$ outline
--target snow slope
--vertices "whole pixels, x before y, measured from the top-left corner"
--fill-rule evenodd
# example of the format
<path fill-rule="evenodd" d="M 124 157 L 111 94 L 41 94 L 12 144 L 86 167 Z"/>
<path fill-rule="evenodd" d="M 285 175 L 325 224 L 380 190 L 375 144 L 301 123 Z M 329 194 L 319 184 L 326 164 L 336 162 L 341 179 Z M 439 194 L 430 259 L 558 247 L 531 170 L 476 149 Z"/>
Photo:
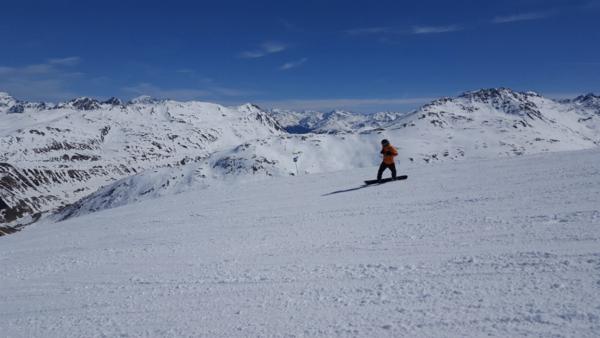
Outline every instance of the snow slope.
<path fill-rule="evenodd" d="M 0 332 L 6 337 L 149 336 L 173 337 L 188 336 L 232 337 L 239 336 L 303 336 L 414 337 L 549 336 L 598 337 L 600 333 L 600 150 L 531 155 L 506 159 L 476 160 L 415 165 L 400 171 L 409 175 L 409 180 L 357 189 L 362 179 L 373 177 L 375 168 L 226 184 L 185 192 L 55 223 L 38 222 L 13 235 L 0 237 L 0 314 Z"/>
<path fill-rule="evenodd" d="M 326 172 L 377 165 L 380 159 L 378 146 L 381 138 L 388 138 L 399 150 L 401 163 L 425 163 L 518 156 L 528 154 L 597 148 L 600 143 L 600 98 L 591 94 L 560 102 L 548 99 L 532 92 L 517 92 L 504 88 L 468 92 L 456 97 L 436 100 L 407 115 L 396 113 L 382 113 L 367 115 L 338 111 L 328 113 L 310 112 L 302 113 L 275 111 L 270 114 L 253 105 L 230 108 L 208 103 L 194 102 L 159 101 L 143 96 L 125 104 L 116 99 L 100 102 L 87 98 L 79 98 L 54 106 L 19 102 L 2 93 L 0 98 L 0 129 L 0 222 L 36 212 L 47 211 L 76 202 L 65 215 L 80 214 L 229 181 L 261 180 L 267 177 Z M 301 127 L 314 133 L 298 135 L 281 131 L 280 124 L 286 127 Z"/>

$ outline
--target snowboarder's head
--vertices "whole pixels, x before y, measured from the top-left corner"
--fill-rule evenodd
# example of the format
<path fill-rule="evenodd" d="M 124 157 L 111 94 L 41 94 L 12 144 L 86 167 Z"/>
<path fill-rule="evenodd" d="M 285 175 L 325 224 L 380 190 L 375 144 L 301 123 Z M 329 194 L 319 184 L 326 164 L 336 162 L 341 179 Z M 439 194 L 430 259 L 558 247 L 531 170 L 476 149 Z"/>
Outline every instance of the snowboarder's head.
<path fill-rule="evenodd" d="M 381 142 L 382 146 L 387 146 L 391 143 L 386 139 L 383 139 Z"/>

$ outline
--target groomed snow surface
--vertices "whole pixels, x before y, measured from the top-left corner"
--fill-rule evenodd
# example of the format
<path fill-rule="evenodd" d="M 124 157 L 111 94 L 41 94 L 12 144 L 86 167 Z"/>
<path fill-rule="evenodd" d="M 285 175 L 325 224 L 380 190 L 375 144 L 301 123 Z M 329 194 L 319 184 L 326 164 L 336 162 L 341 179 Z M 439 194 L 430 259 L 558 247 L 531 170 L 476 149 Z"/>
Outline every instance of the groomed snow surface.
<path fill-rule="evenodd" d="M 178 337 L 187 336 L 229 337 L 234 336 L 350 336 L 373 337 L 396 336 L 462 337 L 469 336 L 600 337 L 600 150 L 555 153 L 498 160 L 467 161 L 406 168 L 399 171 L 409 175 L 409 180 L 356 189 L 364 179 L 373 177 L 376 168 L 231 184 L 177 194 L 54 223 L 48 221 L 35 224 L 18 233 L 0 238 L 0 335 L 5 337 L 136 336 Z"/>

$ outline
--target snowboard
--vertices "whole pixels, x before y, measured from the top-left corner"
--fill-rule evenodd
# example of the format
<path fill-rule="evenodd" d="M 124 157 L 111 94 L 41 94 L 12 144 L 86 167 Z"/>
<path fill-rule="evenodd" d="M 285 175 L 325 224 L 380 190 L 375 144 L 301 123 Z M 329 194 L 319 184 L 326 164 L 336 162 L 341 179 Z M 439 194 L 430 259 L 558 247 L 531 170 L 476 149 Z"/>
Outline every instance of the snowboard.
<path fill-rule="evenodd" d="M 394 178 L 387 178 L 379 180 L 375 179 L 376 180 L 365 180 L 364 182 L 366 185 L 377 184 L 385 183 L 393 181 L 404 180 L 408 178 L 408 176 L 406 175 L 401 175 Z"/>

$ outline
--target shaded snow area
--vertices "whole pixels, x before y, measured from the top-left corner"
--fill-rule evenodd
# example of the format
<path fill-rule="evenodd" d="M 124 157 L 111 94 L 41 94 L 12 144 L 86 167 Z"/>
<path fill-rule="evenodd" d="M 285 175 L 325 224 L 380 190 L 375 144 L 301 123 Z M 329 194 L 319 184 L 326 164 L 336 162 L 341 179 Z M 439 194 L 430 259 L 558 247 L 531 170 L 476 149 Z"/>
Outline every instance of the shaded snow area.
<path fill-rule="evenodd" d="M 63 222 L 40 221 L 13 235 L 0 237 L 0 332 L 3 337 L 155 336 L 160 337 L 202 336 L 213 337 L 257 336 L 464 337 L 471 336 L 599 337 L 600 333 L 600 151 L 549 153 L 497 160 L 469 160 L 401 168 L 409 180 L 359 188 L 362 180 L 374 176 L 376 168 L 242 182 L 196 189 L 69 219 Z"/>

